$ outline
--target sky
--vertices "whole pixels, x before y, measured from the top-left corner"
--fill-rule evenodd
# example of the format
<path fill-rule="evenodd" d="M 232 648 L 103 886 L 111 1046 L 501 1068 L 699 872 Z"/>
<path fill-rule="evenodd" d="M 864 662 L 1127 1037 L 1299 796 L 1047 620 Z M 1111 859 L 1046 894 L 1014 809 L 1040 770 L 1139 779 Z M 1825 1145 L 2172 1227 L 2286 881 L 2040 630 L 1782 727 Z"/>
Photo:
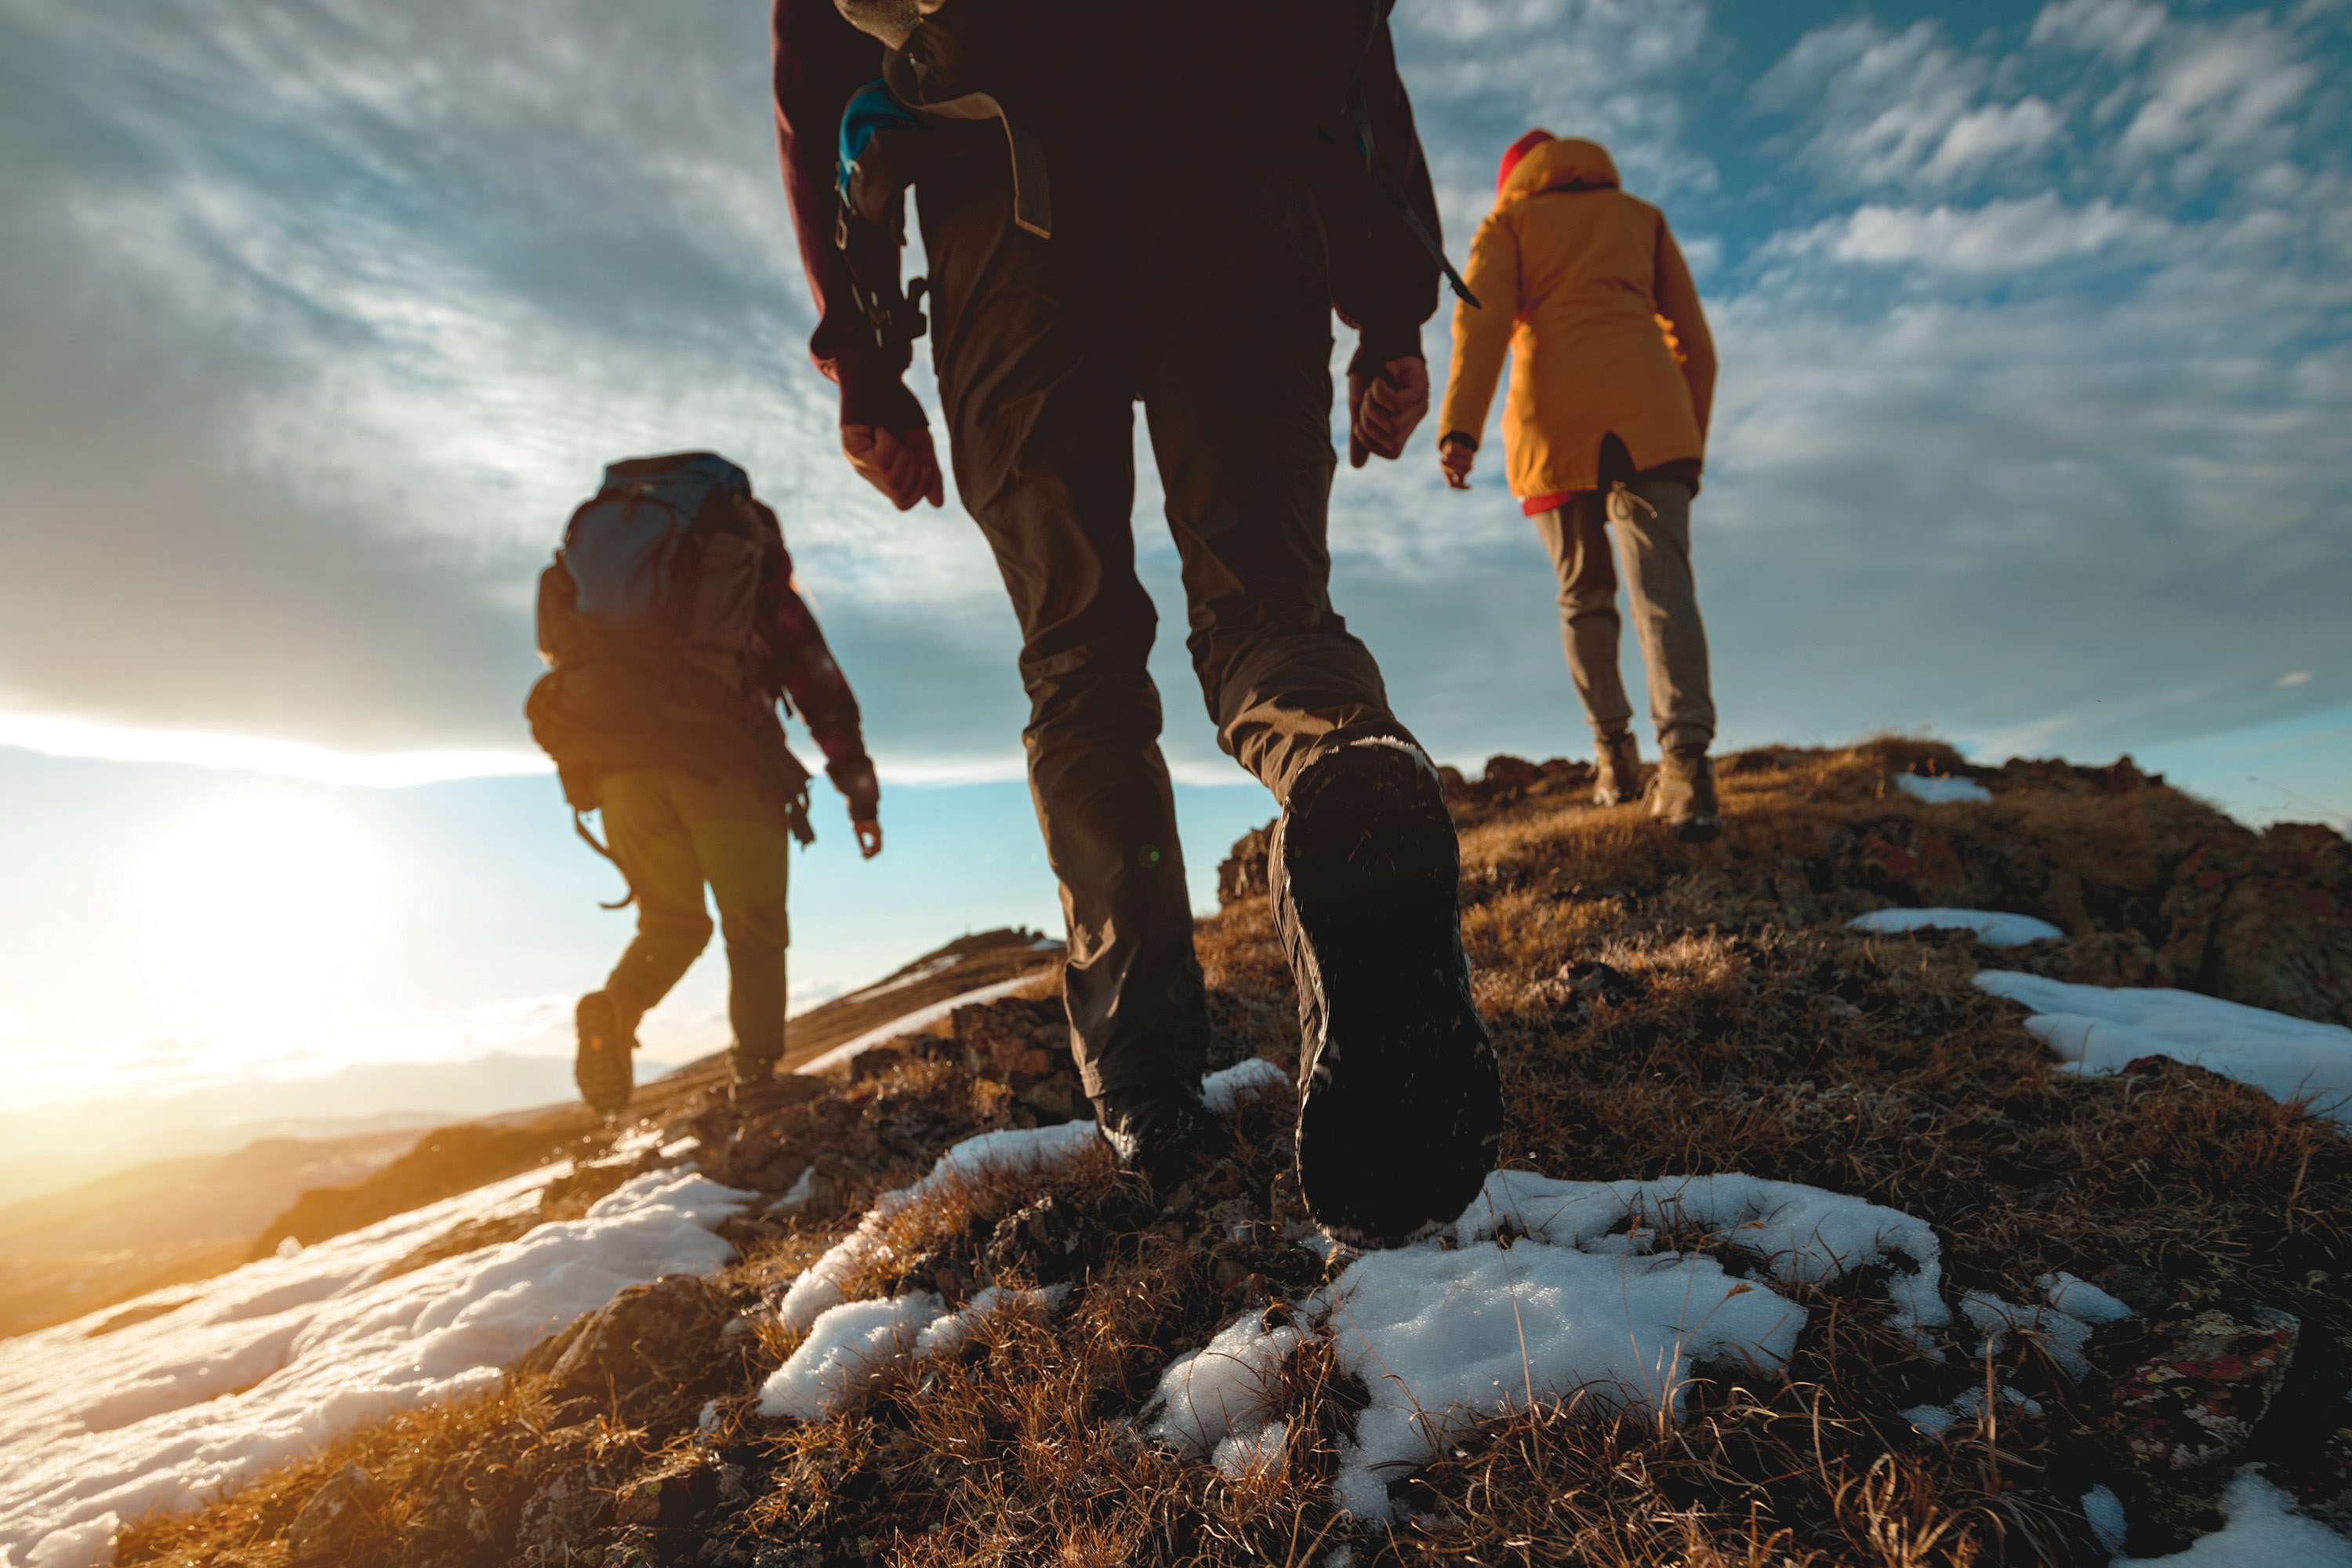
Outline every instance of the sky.
<path fill-rule="evenodd" d="M 960 509 L 893 513 L 835 455 L 833 396 L 803 352 L 812 320 L 774 163 L 764 13 L 756 5 L 318 0 L 0 0 L 0 976 L 10 1112 L 84 1137 L 69 1112 L 192 1092 L 204 1118 L 465 1109 L 563 1089 L 570 1000 L 597 982 L 626 935 L 610 868 L 579 845 L 519 714 L 537 669 L 529 605 L 562 522 L 614 457 L 708 447 L 740 461 L 783 520 L 802 581 L 866 708 L 890 846 L 861 866 L 834 801 L 794 874 L 794 987 L 803 1005 L 854 986 L 970 928 L 1059 925 L 1020 773 L 1015 630 L 984 545 Z M 1724 367 L 1694 544 L 1727 745 L 1836 742 L 1885 728 L 1941 735 L 1976 756 L 2134 754 L 2253 822 L 2352 812 L 2352 5 L 2079 0 L 1860 6 L 1808 0 L 1406 0 L 1396 32 L 1455 257 L 1490 202 L 1496 156 L 1528 126 L 1598 138 L 1675 228 L 1706 299 Z M 1338 479 L 1333 597 L 1381 658 L 1397 710 L 1443 761 L 1585 753 L 1539 544 L 1492 474 L 1450 494 L 1429 449 Z M 1174 637 L 1157 656 L 1195 900 L 1213 905 L 1215 861 L 1271 803 L 1219 754 Z M 715 953 L 646 1026 L 647 1058 L 675 1061 L 725 1042 Z M 1170 626 L 1181 599 L 1148 465 L 1137 508 L 1144 574 Z M 443 1064 L 535 1063 L 492 1092 Z"/>

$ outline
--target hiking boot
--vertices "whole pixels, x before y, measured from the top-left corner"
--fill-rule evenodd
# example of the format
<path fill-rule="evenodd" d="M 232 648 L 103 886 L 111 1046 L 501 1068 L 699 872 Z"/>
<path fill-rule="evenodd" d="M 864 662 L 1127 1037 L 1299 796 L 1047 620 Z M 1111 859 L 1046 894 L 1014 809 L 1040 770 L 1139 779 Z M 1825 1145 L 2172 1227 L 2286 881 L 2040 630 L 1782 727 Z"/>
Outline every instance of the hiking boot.
<path fill-rule="evenodd" d="M 575 1011 L 578 1042 L 574 1079 L 588 1107 L 609 1118 L 625 1110 L 633 1095 L 633 1054 L 636 1042 L 620 1025 L 615 1007 L 607 994 L 599 990 L 581 997 Z"/>
<path fill-rule="evenodd" d="M 1177 1081 L 1113 1090 L 1094 1099 L 1099 1131 L 1126 1167 L 1144 1174 L 1156 1188 L 1172 1188 L 1196 1162 L 1221 1157 L 1230 1147 L 1230 1139 L 1221 1121 L 1203 1103 L 1197 1082 Z"/>
<path fill-rule="evenodd" d="M 1274 910 L 1300 996 L 1302 1096 L 1295 1142 L 1301 1190 L 1313 1220 L 1333 1237 L 1358 1247 L 1402 1245 L 1458 1219 L 1497 1162 L 1503 1118 L 1497 1060 L 1471 997 L 1469 971 L 1459 936 L 1459 847 L 1435 769 L 1411 742 L 1383 738 L 1352 742 L 1312 763 L 1295 788 L 1271 843 L 1270 879 Z"/>
<path fill-rule="evenodd" d="M 755 1088 L 771 1080 L 780 1057 L 752 1058 L 742 1053 L 739 1047 L 730 1044 L 728 1057 L 733 1088 L 740 1090 Z"/>
<path fill-rule="evenodd" d="M 1592 799 L 1595 805 L 1614 806 L 1640 799 L 1643 788 L 1637 742 L 1630 731 L 1613 735 L 1596 736 L 1596 767 Z"/>
<path fill-rule="evenodd" d="M 1649 793 L 1649 815 L 1675 829 L 1677 838 L 1685 843 L 1711 842 L 1721 831 L 1720 816 L 1711 760 L 1703 748 L 1676 748 L 1664 752 Z"/>

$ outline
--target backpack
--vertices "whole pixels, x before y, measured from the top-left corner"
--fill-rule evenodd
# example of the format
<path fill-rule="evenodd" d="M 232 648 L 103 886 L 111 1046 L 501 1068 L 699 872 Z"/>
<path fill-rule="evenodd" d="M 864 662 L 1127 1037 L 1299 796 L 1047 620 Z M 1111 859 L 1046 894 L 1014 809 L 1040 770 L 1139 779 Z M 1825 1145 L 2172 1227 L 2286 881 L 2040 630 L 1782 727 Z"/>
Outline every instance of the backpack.
<path fill-rule="evenodd" d="M 844 18 L 885 45 L 884 76 L 857 89 L 845 110 L 838 134 L 836 245 L 849 268 L 854 300 L 886 350 L 908 344 L 927 329 L 919 303 L 927 282 L 919 278 L 901 294 L 898 253 L 904 240 L 903 192 L 916 181 L 936 132 L 958 122 L 996 122 L 1010 157 L 1015 224 L 1044 239 L 1052 236 L 1052 205 L 1045 148 L 1029 120 L 1039 95 L 1054 91 L 1050 70 L 1040 80 L 1039 61 L 1055 58 L 1056 36 L 1078 31 L 1066 7 L 1043 0 L 980 5 L 973 0 L 838 0 Z M 1457 296 L 1475 310 L 1480 304 L 1389 171 L 1376 142 L 1358 67 L 1388 18 L 1394 0 L 1231 0 L 1223 6 L 1196 5 L 1186 13 L 1192 28 L 1244 43 L 1216 51 L 1225 60 L 1255 56 L 1259 67 L 1241 71 L 1244 96 L 1295 100 L 1302 131 L 1352 153 L 1360 175 L 1437 265 Z"/>
<path fill-rule="evenodd" d="M 608 467 L 599 493 L 574 511 L 538 589 L 538 640 L 551 670 L 534 686 L 525 707 L 534 738 L 556 763 L 579 832 L 605 854 L 577 816 L 600 805 L 602 773 L 632 765 L 679 768 L 706 778 L 748 769 L 770 797 L 782 800 L 796 837 L 813 842 L 806 817 L 808 772 L 792 756 L 763 679 L 772 656 L 758 613 L 760 593 L 782 541 L 754 501 L 745 472 L 715 453 L 696 452 L 621 461 Z"/>

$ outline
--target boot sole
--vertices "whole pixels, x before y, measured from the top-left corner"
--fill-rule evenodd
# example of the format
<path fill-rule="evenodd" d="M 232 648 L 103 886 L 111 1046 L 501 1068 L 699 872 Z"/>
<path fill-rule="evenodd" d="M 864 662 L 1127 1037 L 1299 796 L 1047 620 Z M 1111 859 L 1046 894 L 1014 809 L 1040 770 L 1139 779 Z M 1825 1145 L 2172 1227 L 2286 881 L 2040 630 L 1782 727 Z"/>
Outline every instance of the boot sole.
<path fill-rule="evenodd" d="M 633 1068 L 628 1042 L 622 1038 L 608 1000 L 599 992 L 583 997 L 574 1010 L 578 1046 L 575 1060 L 575 1083 L 588 1107 L 607 1117 L 626 1110 L 634 1093 Z"/>
<path fill-rule="evenodd" d="M 1296 900 L 1297 919 L 1326 1011 L 1320 1047 L 1306 1068 L 1295 1143 L 1302 1193 L 1313 1219 L 1329 1235 L 1355 1246 L 1396 1246 L 1421 1238 L 1455 1221 L 1475 1197 L 1499 1156 L 1503 1117 L 1498 1068 L 1491 1043 L 1468 992 L 1460 947 L 1456 888 L 1458 852 L 1450 818 L 1441 805 L 1398 810 L 1348 826 L 1343 843 L 1318 843 L 1309 834 L 1278 847 L 1286 891 L 1302 880 L 1317 893 Z"/>

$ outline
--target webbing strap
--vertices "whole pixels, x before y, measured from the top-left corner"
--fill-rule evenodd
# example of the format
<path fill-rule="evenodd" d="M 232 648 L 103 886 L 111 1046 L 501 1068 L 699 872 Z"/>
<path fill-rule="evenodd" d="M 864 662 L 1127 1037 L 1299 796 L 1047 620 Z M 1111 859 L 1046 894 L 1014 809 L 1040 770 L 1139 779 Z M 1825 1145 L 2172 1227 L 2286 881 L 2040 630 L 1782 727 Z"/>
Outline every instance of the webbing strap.
<path fill-rule="evenodd" d="M 1381 197 L 1396 211 L 1426 250 L 1435 258 L 1457 296 L 1474 309 L 1483 308 L 1414 209 L 1409 197 L 1388 174 L 1378 151 L 1361 79 L 1352 85 L 1349 101 L 1349 113 L 1369 179 Z"/>
<path fill-rule="evenodd" d="M 629 889 L 627 894 L 622 900 L 608 902 L 599 900 L 599 907 L 607 910 L 619 910 L 626 907 L 636 899 L 636 891 L 628 878 L 626 870 L 604 843 L 600 842 L 585 825 L 583 812 L 575 806 L 572 812 L 576 832 L 583 841 L 613 864 L 621 874 Z"/>

